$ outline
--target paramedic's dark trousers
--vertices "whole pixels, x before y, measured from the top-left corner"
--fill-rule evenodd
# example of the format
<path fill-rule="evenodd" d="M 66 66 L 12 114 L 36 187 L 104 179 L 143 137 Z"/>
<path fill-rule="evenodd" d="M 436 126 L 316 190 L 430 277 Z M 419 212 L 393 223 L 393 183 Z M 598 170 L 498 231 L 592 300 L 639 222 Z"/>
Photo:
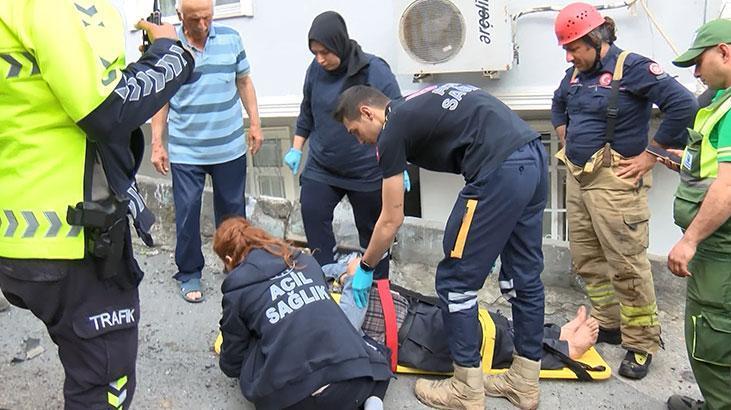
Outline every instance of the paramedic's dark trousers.
<path fill-rule="evenodd" d="M 364 403 L 369 397 L 374 396 L 383 400 L 389 384 L 389 380 L 381 381 L 375 381 L 370 378 L 364 377 L 331 383 L 326 389 L 313 396 L 309 396 L 284 410 L 326 410 L 330 409 L 349 410 L 362 409 Z"/>
<path fill-rule="evenodd" d="M 542 221 L 547 195 L 547 158 L 540 140 L 536 139 L 515 151 L 494 171 L 471 182 L 461 191 L 447 222 L 443 243 L 445 256 L 438 266 L 436 276 L 436 289 L 440 300 L 453 360 L 458 365 L 465 367 L 479 366 L 481 342 L 478 317 L 477 292 L 483 285 L 497 257 L 501 256 L 500 288 L 512 305 L 513 322 L 515 327 L 515 347 L 518 355 L 531 360 L 541 360 L 542 354 L 544 307 L 544 290 L 540 275 L 543 269 L 542 238 Z"/>
<path fill-rule="evenodd" d="M 246 177 L 246 154 L 238 158 L 221 164 L 205 165 L 171 164 L 173 188 L 173 195 L 175 207 L 176 239 L 175 259 L 178 270 L 175 279 L 182 281 L 201 277 L 201 272 L 204 266 L 204 259 L 201 248 L 201 234 L 200 230 L 201 206 L 206 174 L 211 175 L 213 190 L 214 214 L 216 227 L 228 216 L 239 216 L 246 217 L 245 200 L 244 196 Z"/>
<path fill-rule="evenodd" d="M 334 209 L 344 196 L 347 195 L 353 210 L 354 219 L 359 236 L 359 243 L 363 250 L 367 248 L 376 222 L 380 214 L 382 201 L 381 190 L 366 192 L 347 190 L 305 178 L 301 178 L 301 191 L 300 198 L 303 222 L 308 245 L 313 251 L 313 255 L 321 266 L 334 262 L 334 250 L 336 243 L 332 225 Z M 374 279 L 388 278 L 389 270 L 389 257 L 385 257 L 378 264 L 374 272 Z"/>
<path fill-rule="evenodd" d="M 127 409 L 132 401 L 136 385 L 135 368 L 138 342 L 139 300 L 137 288 L 124 290 L 111 280 L 100 281 L 97 277 L 97 268 L 92 260 L 15 260 L 0 258 L 0 286 L 9 301 L 16 306 L 28 309 L 45 324 L 52 340 L 58 347 L 59 357 L 65 371 L 64 391 L 65 409 Z M 120 274 L 128 274 L 125 267 L 120 267 Z M 34 281 L 25 279 L 34 276 Z"/>

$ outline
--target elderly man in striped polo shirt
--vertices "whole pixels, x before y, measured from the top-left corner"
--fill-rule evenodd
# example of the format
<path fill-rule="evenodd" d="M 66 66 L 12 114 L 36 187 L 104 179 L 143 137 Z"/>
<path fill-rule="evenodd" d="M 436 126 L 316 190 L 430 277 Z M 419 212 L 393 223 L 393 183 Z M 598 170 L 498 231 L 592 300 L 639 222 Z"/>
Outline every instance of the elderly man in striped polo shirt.
<path fill-rule="evenodd" d="M 180 285 L 180 293 L 184 300 L 193 303 L 204 301 L 200 282 L 204 261 L 201 249 L 200 224 L 201 199 L 206 174 L 211 175 L 214 193 L 214 209 L 216 225 L 226 216 L 233 215 L 245 216 L 246 143 L 241 101 L 250 119 L 248 147 L 253 155 L 261 147 L 262 137 L 254 84 L 249 74 L 250 68 L 239 34 L 233 29 L 213 23 L 213 0 L 177 0 L 177 11 L 182 24 L 178 31 L 180 40 L 191 49 L 196 59 L 196 71 L 202 75 L 198 81 L 183 86 L 173 99 L 152 118 L 152 162 L 157 171 L 164 175 L 172 171 L 176 224 L 176 242 L 175 259 L 178 270 L 175 276 Z M 168 154 L 162 141 L 168 127 Z"/>

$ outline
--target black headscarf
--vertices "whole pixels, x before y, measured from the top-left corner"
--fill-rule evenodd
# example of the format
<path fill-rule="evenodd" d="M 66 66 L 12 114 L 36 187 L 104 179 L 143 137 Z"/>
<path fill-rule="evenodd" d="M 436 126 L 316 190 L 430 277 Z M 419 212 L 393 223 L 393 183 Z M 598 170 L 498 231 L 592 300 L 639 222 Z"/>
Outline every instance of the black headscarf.
<path fill-rule="evenodd" d="M 317 16 L 313 21 L 308 34 L 308 49 L 310 46 L 311 41 L 317 41 L 340 58 L 342 64 L 331 74 L 341 75 L 344 71 L 346 78 L 343 90 L 355 85 L 366 85 L 367 79 L 367 70 L 363 69 L 368 66 L 368 58 L 356 41 L 349 38 L 345 22 L 341 15 L 333 11 L 326 11 Z"/>

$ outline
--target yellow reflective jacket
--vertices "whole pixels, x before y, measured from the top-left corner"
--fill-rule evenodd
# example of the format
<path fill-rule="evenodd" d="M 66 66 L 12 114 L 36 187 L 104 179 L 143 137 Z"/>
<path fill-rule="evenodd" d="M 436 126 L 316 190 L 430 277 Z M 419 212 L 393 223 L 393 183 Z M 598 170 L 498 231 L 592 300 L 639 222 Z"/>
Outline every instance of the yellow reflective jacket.
<path fill-rule="evenodd" d="M 102 103 L 114 90 L 121 77 L 120 70 L 125 64 L 123 26 L 117 10 L 106 1 L 80 0 L 4 0 L 0 5 L 0 166 L 0 256 L 10 258 L 81 259 L 84 255 L 84 233 L 81 227 L 66 224 L 66 209 L 85 199 L 85 180 L 91 171 L 86 146 L 86 134 L 75 124 Z"/>

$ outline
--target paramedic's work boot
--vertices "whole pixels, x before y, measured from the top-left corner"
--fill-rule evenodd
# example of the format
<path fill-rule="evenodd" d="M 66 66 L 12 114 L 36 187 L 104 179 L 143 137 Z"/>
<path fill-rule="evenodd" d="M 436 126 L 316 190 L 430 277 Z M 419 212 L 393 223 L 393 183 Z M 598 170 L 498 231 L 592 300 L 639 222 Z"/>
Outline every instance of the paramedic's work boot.
<path fill-rule="evenodd" d="M 515 406 L 521 409 L 536 409 L 538 406 L 540 393 L 539 388 L 540 361 L 534 361 L 520 356 L 514 355 L 511 367 L 505 372 L 499 375 L 490 376 L 484 375 L 485 394 L 494 397 L 503 397 L 507 399 Z"/>
<path fill-rule="evenodd" d="M 703 408 L 704 402 L 700 400 L 696 400 L 690 397 L 676 394 L 670 397 L 667 402 L 667 408 L 670 410 L 700 410 Z"/>
<path fill-rule="evenodd" d="M 613 345 L 620 345 L 622 342 L 622 337 L 620 328 L 611 329 L 607 329 L 600 326 L 598 335 L 596 343 L 605 343 Z"/>
<path fill-rule="evenodd" d="M 618 373 L 622 376 L 632 379 L 642 379 L 647 375 L 652 359 L 652 354 L 628 350 L 620 366 Z"/>
<path fill-rule="evenodd" d="M 10 308 L 10 304 L 1 292 L 0 293 L 0 312 L 2 312 L 7 310 Z"/>
<path fill-rule="evenodd" d="M 483 373 L 481 367 L 469 368 L 459 366 L 454 364 L 454 375 L 450 378 L 438 380 L 417 379 L 415 387 L 415 395 L 422 403 L 433 408 L 444 409 L 484 410 L 485 400 L 485 395 L 482 380 Z"/>

